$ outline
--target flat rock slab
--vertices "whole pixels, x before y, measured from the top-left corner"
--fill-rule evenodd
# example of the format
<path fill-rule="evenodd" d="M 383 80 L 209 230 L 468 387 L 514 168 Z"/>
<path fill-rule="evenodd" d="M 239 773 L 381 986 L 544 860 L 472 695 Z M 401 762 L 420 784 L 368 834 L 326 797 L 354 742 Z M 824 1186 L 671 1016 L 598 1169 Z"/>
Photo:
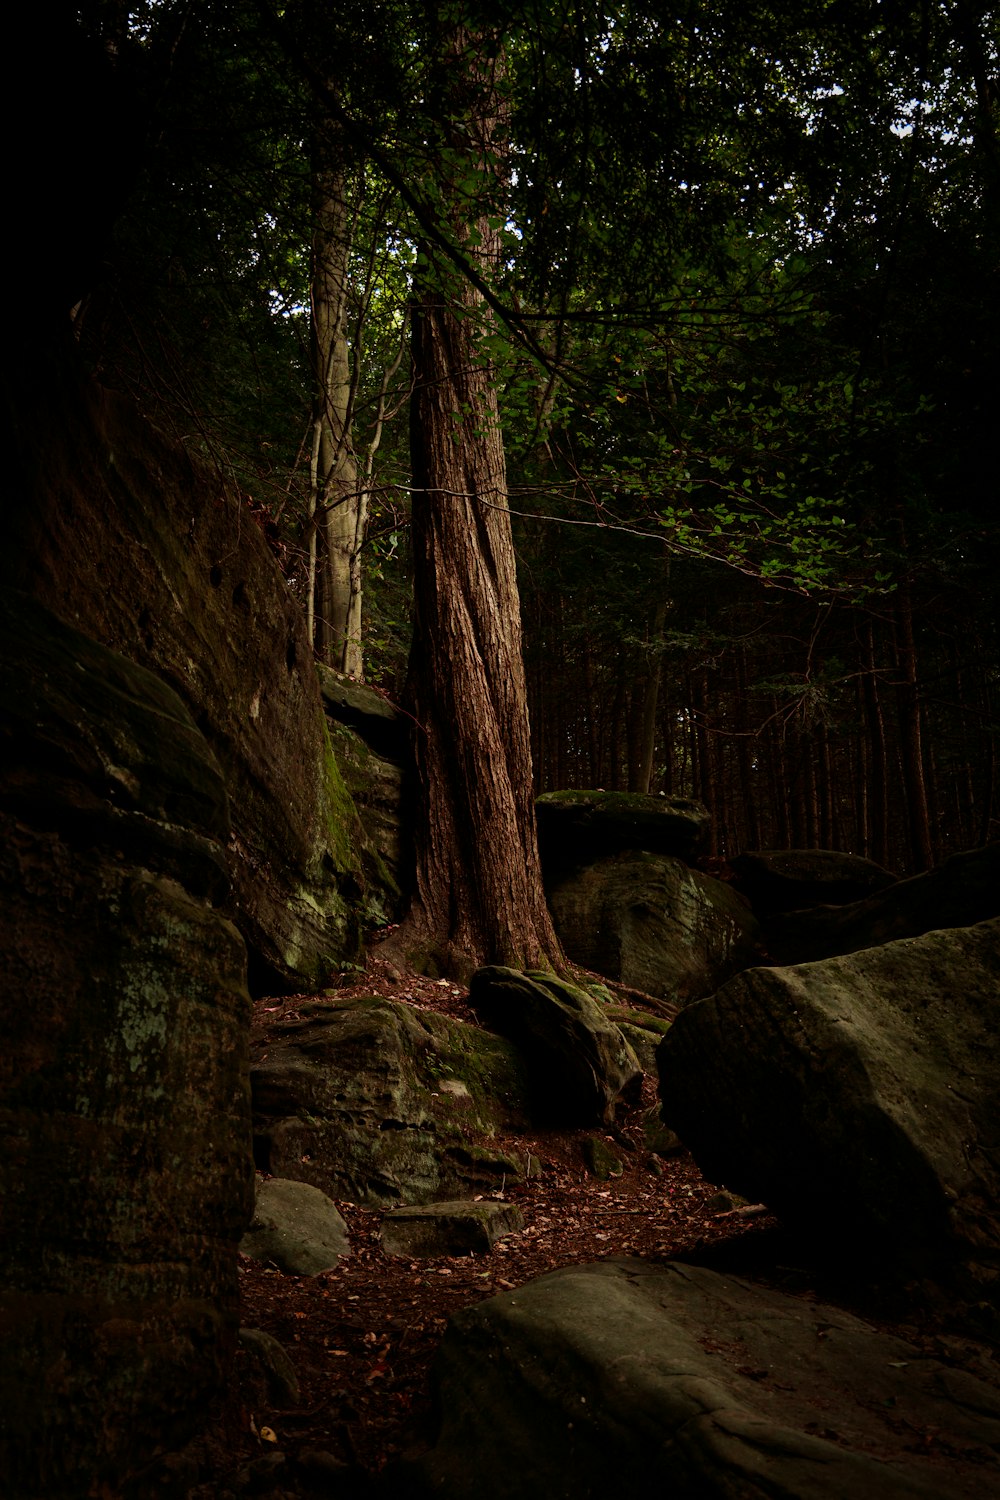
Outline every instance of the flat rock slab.
<path fill-rule="evenodd" d="M 400 1465 L 392 1476 L 394 1496 L 446 1495 L 452 1500 L 602 1500 L 618 1494 L 632 1500 L 701 1500 L 711 1497 L 847 1500 L 981 1497 L 1000 1492 L 1000 1390 L 832 1307 L 787 1296 L 703 1268 L 623 1260 L 561 1270 L 457 1313 L 449 1324 L 433 1373 L 440 1426 L 433 1449 Z"/>
<path fill-rule="evenodd" d="M 251 1225 L 240 1245 L 241 1251 L 256 1260 L 273 1263 L 290 1275 L 313 1276 L 336 1266 L 350 1251 L 348 1228 L 335 1205 L 325 1193 L 308 1183 L 274 1178 L 258 1179 L 255 1208 Z"/>
<path fill-rule="evenodd" d="M 493 1200 L 461 1200 L 400 1208 L 386 1213 L 381 1225 L 381 1244 L 386 1253 L 397 1256 L 434 1257 L 488 1252 L 500 1237 L 523 1229 L 523 1215 L 515 1205 Z"/>

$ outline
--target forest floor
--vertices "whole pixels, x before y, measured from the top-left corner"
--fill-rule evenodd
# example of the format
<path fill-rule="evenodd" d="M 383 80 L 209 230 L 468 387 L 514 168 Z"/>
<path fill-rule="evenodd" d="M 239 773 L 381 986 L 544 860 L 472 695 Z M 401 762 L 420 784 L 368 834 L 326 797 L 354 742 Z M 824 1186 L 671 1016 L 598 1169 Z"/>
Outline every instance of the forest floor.
<path fill-rule="evenodd" d="M 654 1158 L 642 1137 L 642 1116 L 655 1100 L 650 1080 L 642 1104 L 619 1122 L 612 1147 L 623 1161 L 622 1175 L 602 1181 L 587 1173 L 580 1145 L 594 1130 L 537 1133 L 499 1140 L 500 1149 L 539 1158 L 541 1174 L 507 1187 L 502 1197 L 522 1210 L 524 1229 L 499 1240 L 488 1254 L 413 1260 L 386 1255 L 379 1243 L 380 1212 L 342 1201 L 336 1203 L 349 1227 L 352 1251 L 333 1270 L 313 1277 L 295 1277 L 240 1256 L 241 1326 L 264 1330 L 280 1341 L 296 1368 L 300 1394 L 294 1404 L 275 1405 L 256 1361 L 241 1347 L 237 1357 L 237 1383 L 197 1455 L 201 1477 L 189 1500 L 217 1500 L 266 1493 L 281 1500 L 335 1493 L 343 1500 L 363 1500 L 383 1468 L 428 1430 L 432 1410 L 430 1368 L 449 1318 L 457 1310 L 559 1267 L 625 1256 L 653 1261 L 692 1260 L 756 1279 L 782 1291 L 832 1300 L 918 1343 L 948 1336 L 948 1312 L 885 1296 L 877 1289 L 830 1285 L 772 1217 L 757 1207 L 729 1209 L 712 1203 L 720 1188 L 703 1180 L 690 1155 Z M 380 993 L 472 1022 L 476 1019 L 459 987 L 400 973 L 376 962 L 343 995 Z M 291 1008 L 304 996 L 258 1002 L 259 1022 Z"/>

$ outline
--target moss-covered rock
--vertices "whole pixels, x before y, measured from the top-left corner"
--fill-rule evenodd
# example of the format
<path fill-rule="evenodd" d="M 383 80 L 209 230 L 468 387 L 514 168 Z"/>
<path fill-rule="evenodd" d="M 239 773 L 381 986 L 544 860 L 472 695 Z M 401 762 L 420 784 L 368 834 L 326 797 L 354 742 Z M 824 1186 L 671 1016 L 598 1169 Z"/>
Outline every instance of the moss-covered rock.
<path fill-rule="evenodd" d="M 487 966 L 473 974 L 469 1000 L 484 1023 L 510 1039 L 524 1057 L 532 1087 L 534 1113 L 549 1124 L 586 1125 L 609 1122 L 620 1100 L 633 1098 L 641 1082 L 642 1071 L 639 1062 L 618 1027 L 606 1016 L 604 1008 L 581 989 L 542 972 L 522 972 L 500 966 Z"/>
<path fill-rule="evenodd" d="M 657 1073 L 656 1060 L 656 1049 L 672 1023 L 663 1017 L 622 1005 L 608 1005 L 606 1014 L 617 1025 L 632 1047 L 645 1073 L 655 1077 Z"/>
<path fill-rule="evenodd" d="M 773 914 L 765 923 L 767 945 L 777 963 L 798 964 L 854 952 L 937 929 L 967 926 L 1000 915 L 1000 843 L 956 854 L 932 870 L 887 886 L 863 899 L 844 905 L 825 904 L 810 909 Z"/>
<path fill-rule="evenodd" d="M 709 993 L 738 970 L 760 960 L 760 929 L 745 902 L 725 883 L 693 869 L 679 859 L 643 851 L 627 851 L 572 870 L 550 886 L 549 901 L 556 929 L 567 956 L 581 965 L 648 994 L 680 1004 Z"/>
<path fill-rule="evenodd" d="M 527 1127 L 528 1088 L 523 1063 L 510 1043 L 470 1025 L 375 996 L 347 1001 L 333 999 L 304 1002 L 293 1019 L 277 1021 L 261 1042 L 251 1071 L 257 1163 L 267 1173 L 309 1182 L 335 1197 L 377 1206 L 425 1202 L 495 1188 L 520 1176 L 524 1165 L 491 1145 L 494 1132 Z"/>
<path fill-rule="evenodd" d="M 605 1138 L 596 1136 L 585 1138 L 581 1146 L 584 1162 L 589 1173 L 599 1180 L 605 1181 L 622 1176 L 624 1169 L 622 1160 Z"/>

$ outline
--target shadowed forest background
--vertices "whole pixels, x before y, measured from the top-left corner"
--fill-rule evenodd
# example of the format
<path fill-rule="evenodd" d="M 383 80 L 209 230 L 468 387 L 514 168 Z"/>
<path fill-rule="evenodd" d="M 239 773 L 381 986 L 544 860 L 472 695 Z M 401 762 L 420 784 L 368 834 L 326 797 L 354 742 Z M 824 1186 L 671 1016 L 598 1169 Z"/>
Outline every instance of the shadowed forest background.
<path fill-rule="evenodd" d="M 314 1336 L 301 1392 L 314 1424 L 289 1450 L 293 1493 L 374 1480 L 453 1305 L 441 1285 L 420 1313 L 420 1257 L 393 1281 L 381 1235 L 390 1211 L 519 1194 L 533 1206 L 518 1277 L 592 1253 L 659 1256 L 742 1235 L 742 1212 L 779 1214 L 874 1295 L 885 1285 L 996 1344 L 1000 1246 L 996 1100 L 998 587 L 995 390 L 1000 330 L 1000 89 L 996 14 L 978 0 L 709 0 L 679 5 L 362 0 L 92 0 L 9 23 L 8 330 L 4 356 L 5 540 L 0 566 L 0 1487 L 53 1500 L 230 1494 L 277 1473 L 239 1331 L 250 1310 L 296 1345 L 300 1320 Z M 507 1413 L 484 1395 L 474 1461 L 455 1458 L 456 1496 L 487 1478 L 545 1498 L 575 1481 L 551 1435 L 561 1433 L 595 1494 L 646 1463 L 629 1424 L 646 1399 L 623 1386 L 627 1418 L 609 1444 L 604 1399 Z M 358 1210 L 356 1263 L 316 1291 L 329 1318 L 240 1253 L 265 1180 Z M 639 1282 L 700 1298 L 711 1268 L 649 1277 L 643 1265 L 562 1277 L 568 1330 L 605 1311 L 629 1358 Z M 960 1452 L 934 1414 L 893 1431 L 931 1473 L 954 1462 L 970 1497 L 1000 1449 L 1000 1403 L 974 1391 Z M 360 1451 L 331 1365 L 354 1339 L 354 1384 L 386 1379 L 389 1327 L 420 1350 Z M 851 1365 L 842 1405 L 876 1405 L 875 1464 L 917 1361 L 874 1354 L 887 1394 Z M 793 1418 L 789 1452 L 851 1468 L 855 1458 L 810 1410 Z M 494 1246 L 480 1286 L 487 1320 L 522 1306 Z M 508 1468 L 507 1437 L 538 1422 L 523 1473 Z M 568 1015 L 565 1046 L 508 1033 Z M 802 1325 L 812 1351 L 832 1326 L 819 1311 Z M 680 1432 L 691 1429 L 682 1338 Z M 738 1384 L 767 1373 L 735 1352 Z M 814 1473 L 770 1488 L 812 1494 Z M 995 1378 L 986 1345 L 961 1352 Z M 675 1461 L 655 1421 L 654 1463 Z M 717 1185 L 748 1201 L 711 1210 Z"/>
<path fill-rule="evenodd" d="M 817 846 L 852 850 L 907 874 L 996 836 L 997 542 L 994 416 L 1000 187 L 994 18 L 976 3 L 856 5 L 697 5 L 649 17 L 639 8 L 485 7 L 470 18 L 465 62 L 494 69 L 496 133 L 486 153 L 471 157 L 461 88 L 450 93 L 430 39 L 450 24 L 445 8 L 216 5 L 86 6 L 83 19 L 117 92 L 123 210 L 73 318 L 80 351 L 103 384 L 127 389 L 147 414 L 238 484 L 308 615 L 319 657 L 404 701 L 410 633 L 411 309 L 431 285 L 446 291 L 471 270 L 488 295 L 467 313 L 470 346 L 495 391 L 517 555 L 536 790 L 596 786 L 700 797 L 712 811 L 712 854 L 725 858 L 747 847 Z M 479 419 L 452 409 L 453 443 Z"/>

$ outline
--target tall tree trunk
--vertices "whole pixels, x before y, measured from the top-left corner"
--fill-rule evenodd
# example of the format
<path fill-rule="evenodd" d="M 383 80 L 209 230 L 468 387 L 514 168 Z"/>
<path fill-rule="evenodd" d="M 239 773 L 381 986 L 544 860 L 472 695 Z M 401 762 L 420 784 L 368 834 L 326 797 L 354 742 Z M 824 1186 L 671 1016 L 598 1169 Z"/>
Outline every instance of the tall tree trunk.
<path fill-rule="evenodd" d="M 322 573 L 316 592 L 315 640 L 322 657 L 338 670 L 359 678 L 363 675 L 361 635 L 361 551 L 367 524 L 367 490 L 360 485 L 352 438 L 353 392 L 348 339 L 348 281 L 352 232 L 347 166 L 335 125 L 327 119 L 318 127 L 313 168 L 312 330 L 316 394 L 312 509 L 314 518 L 309 560 Z"/>
<path fill-rule="evenodd" d="M 411 676 L 419 780 L 415 895 L 401 938 L 450 972 L 465 975 L 480 964 L 496 962 L 520 968 L 559 966 L 563 961 L 543 895 L 535 828 L 531 757 L 520 618 L 503 449 L 494 382 L 477 337 L 489 323 L 476 288 L 452 277 L 443 289 L 428 282 L 418 289 L 412 332 L 415 389 L 411 409 L 415 610 Z M 486 274 L 498 258 L 496 158 L 502 148 L 499 93 L 500 53 L 456 24 L 448 24 L 442 82 L 454 104 L 453 161 L 465 149 L 464 170 L 479 173 L 481 190 L 475 218 L 464 220 L 457 180 L 441 184 L 456 206 L 454 229 L 467 246 L 479 234 L 471 255 Z"/>

